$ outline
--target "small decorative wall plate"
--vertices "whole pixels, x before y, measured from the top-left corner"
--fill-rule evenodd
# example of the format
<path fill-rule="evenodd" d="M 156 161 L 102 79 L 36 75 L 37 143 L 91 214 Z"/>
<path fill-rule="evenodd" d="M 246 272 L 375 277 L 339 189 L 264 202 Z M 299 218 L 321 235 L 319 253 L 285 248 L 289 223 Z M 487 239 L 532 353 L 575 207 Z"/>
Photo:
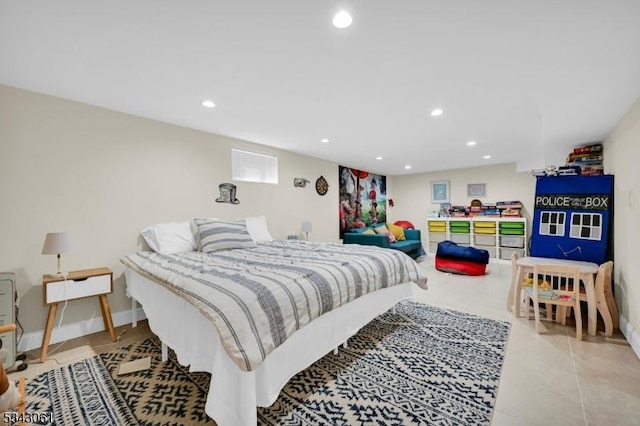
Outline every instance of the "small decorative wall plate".
<path fill-rule="evenodd" d="M 322 176 L 321 176 L 316 180 L 315 185 L 316 191 L 318 194 L 322 196 L 326 194 L 329 186 L 327 180 Z"/>

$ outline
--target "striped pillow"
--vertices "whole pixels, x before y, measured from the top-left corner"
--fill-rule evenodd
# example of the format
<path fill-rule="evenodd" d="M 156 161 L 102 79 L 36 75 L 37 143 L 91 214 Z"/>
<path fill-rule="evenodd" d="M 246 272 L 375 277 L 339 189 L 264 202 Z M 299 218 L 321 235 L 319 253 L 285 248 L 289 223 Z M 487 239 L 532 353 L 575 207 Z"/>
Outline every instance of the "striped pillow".
<path fill-rule="evenodd" d="M 198 250 L 204 253 L 209 253 L 221 250 L 224 250 L 256 247 L 257 245 L 247 230 L 245 221 L 230 221 L 206 219 L 194 219 L 194 224 L 198 234 Z"/>

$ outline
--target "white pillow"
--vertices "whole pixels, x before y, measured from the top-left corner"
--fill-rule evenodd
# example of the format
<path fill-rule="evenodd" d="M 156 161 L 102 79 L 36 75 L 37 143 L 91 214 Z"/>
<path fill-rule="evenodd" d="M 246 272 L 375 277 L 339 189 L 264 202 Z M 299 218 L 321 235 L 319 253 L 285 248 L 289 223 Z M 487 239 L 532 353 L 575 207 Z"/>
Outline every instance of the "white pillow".
<path fill-rule="evenodd" d="M 147 227 L 140 232 L 151 249 L 158 253 L 165 254 L 194 251 L 197 247 L 194 235 L 192 233 L 189 220 L 184 222 L 178 222 L 159 224 Z"/>
<path fill-rule="evenodd" d="M 268 229 L 265 216 L 260 216 L 258 217 L 248 217 L 245 219 L 246 225 L 247 230 L 255 242 L 259 242 L 272 241 L 273 239 Z"/>

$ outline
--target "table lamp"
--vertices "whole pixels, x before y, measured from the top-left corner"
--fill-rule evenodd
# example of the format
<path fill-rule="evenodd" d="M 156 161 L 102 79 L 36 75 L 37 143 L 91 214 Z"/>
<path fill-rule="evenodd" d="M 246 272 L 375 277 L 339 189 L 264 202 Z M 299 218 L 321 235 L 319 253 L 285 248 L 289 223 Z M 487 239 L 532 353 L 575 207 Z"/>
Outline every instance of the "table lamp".
<path fill-rule="evenodd" d="M 306 239 L 308 242 L 308 236 L 309 232 L 312 232 L 312 222 L 308 221 L 303 221 L 302 224 L 302 233 L 303 231 L 306 235 Z"/>
<path fill-rule="evenodd" d="M 71 251 L 71 243 L 70 234 L 67 232 L 57 232 L 55 233 L 47 233 L 43 247 L 42 252 L 43 255 L 57 255 L 57 273 L 51 275 L 61 276 L 63 275 L 61 268 L 61 254 L 66 253 Z"/>

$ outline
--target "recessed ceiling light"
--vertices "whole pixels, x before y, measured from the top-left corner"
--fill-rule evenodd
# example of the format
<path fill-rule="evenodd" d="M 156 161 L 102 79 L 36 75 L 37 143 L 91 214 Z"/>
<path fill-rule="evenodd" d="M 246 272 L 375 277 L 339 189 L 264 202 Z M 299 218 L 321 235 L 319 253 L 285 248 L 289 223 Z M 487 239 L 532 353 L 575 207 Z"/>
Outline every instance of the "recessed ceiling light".
<path fill-rule="evenodd" d="M 407 170 L 411 169 L 411 165 L 405 165 L 405 169 Z"/>
<path fill-rule="evenodd" d="M 378 156 L 377 158 L 376 156 L 376 160 L 381 160 L 384 158 L 382 156 Z"/>
<path fill-rule="evenodd" d="M 325 143 L 329 143 L 329 139 L 325 138 L 324 138 L 320 140 L 322 141 L 320 142 Z"/>
<path fill-rule="evenodd" d="M 439 116 L 443 114 L 443 110 L 439 108 L 437 108 L 431 111 L 431 116 Z"/>
<path fill-rule="evenodd" d="M 203 106 L 208 108 L 212 108 L 215 107 L 215 103 L 213 101 L 209 100 L 203 100 L 202 103 Z"/>
<path fill-rule="evenodd" d="M 483 158 L 486 159 L 490 159 L 491 157 L 491 155 L 484 155 Z"/>
<path fill-rule="evenodd" d="M 352 18 L 350 14 L 348 12 L 344 11 L 340 11 L 334 16 L 333 21 L 332 20 L 334 26 L 341 29 L 346 28 L 350 26 L 352 22 Z"/>
<path fill-rule="evenodd" d="M 476 145 L 476 141 L 468 141 L 467 144 L 467 146 L 474 146 Z"/>

